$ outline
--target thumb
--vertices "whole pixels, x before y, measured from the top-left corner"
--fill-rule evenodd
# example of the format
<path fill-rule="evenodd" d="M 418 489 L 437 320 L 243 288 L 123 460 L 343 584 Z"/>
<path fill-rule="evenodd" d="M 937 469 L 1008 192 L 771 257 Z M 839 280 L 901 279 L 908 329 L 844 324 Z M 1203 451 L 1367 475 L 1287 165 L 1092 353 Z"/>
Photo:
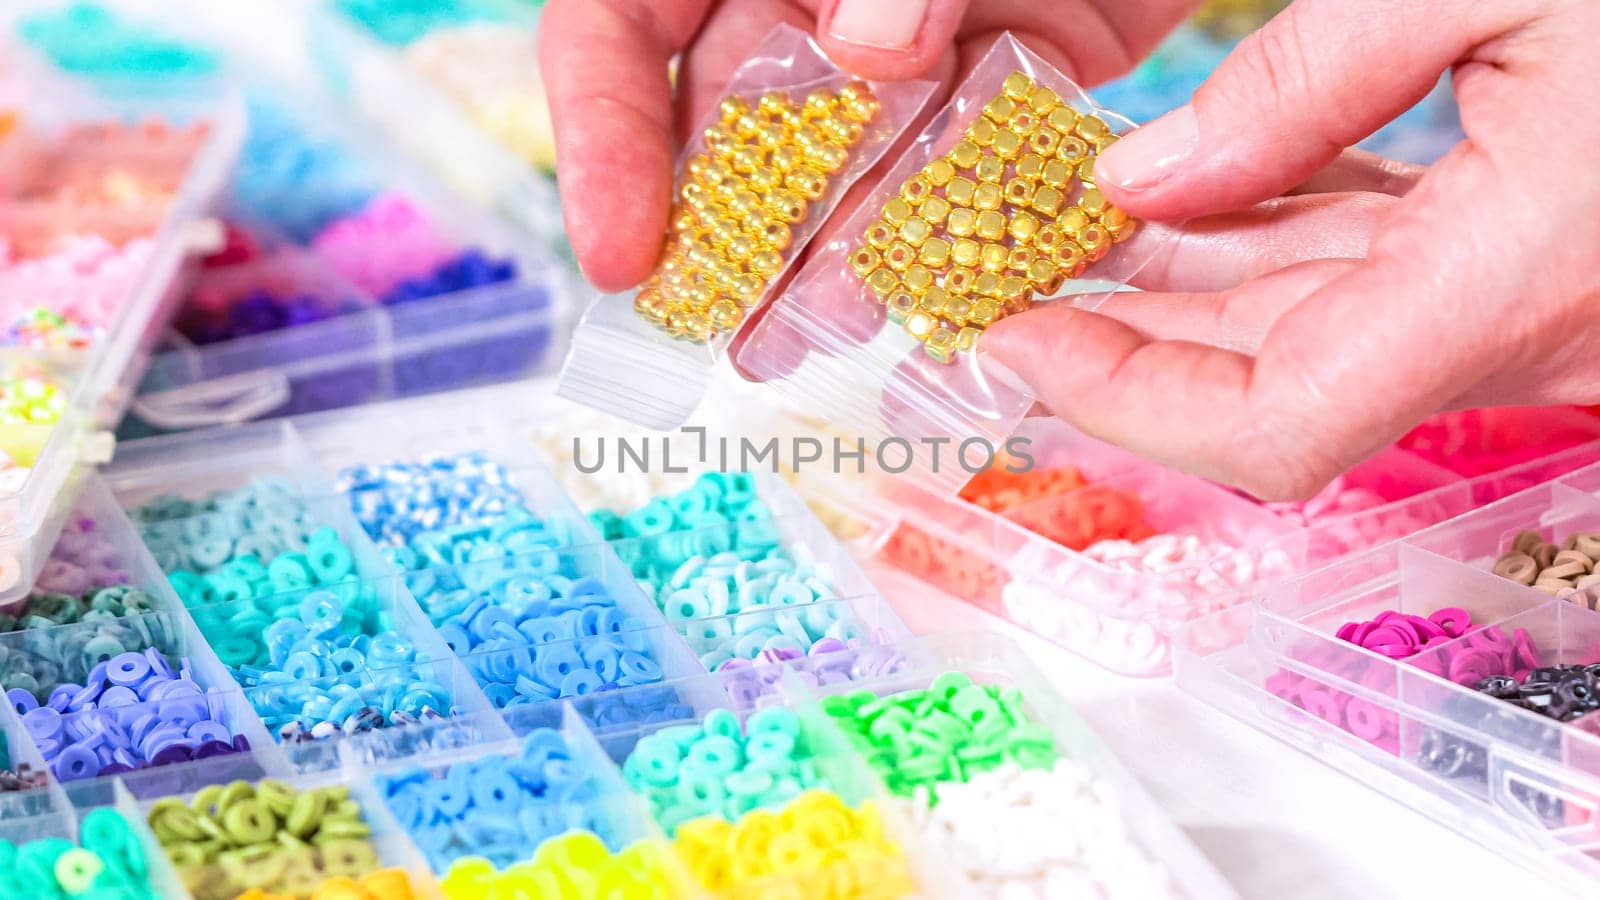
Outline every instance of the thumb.
<path fill-rule="evenodd" d="M 1510 26 L 1492 20 L 1520 3 L 1478 3 L 1448 0 L 1298 0 L 1239 45 L 1195 93 L 1192 101 L 1131 133 L 1102 154 L 1095 165 L 1099 185 L 1114 203 L 1135 215 L 1161 220 L 1174 220 L 1242 208 L 1277 195 L 1301 183 L 1339 154 L 1422 99 L 1444 71 L 1484 40 Z"/>
<path fill-rule="evenodd" d="M 824 5 L 819 22 L 819 42 L 833 61 L 857 75 L 870 80 L 901 80 L 925 75 L 950 48 L 970 0 L 833 0 Z"/>

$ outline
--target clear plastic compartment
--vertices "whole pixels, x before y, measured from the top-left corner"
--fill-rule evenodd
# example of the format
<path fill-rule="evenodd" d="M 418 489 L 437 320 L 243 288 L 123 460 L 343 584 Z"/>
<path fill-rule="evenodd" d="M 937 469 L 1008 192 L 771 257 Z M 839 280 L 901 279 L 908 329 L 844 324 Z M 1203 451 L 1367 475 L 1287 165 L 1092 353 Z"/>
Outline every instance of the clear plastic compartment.
<path fill-rule="evenodd" d="M 446 182 L 482 207 L 494 210 L 545 243 L 566 253 L 565 234 L 555 179 L 482 129 L 465 108 L 443 88 L 406 63 L 403 48 L 385 44 L 338 8 L 332 0 L 316 0 L 308 27 L 308 48 L 330 91 L 409 154 L 433 167 Z M 480 3 L 479 8 L 497 8 L 497 27 L 528 32 L 530 49 L 538 14 L 506 4 Z M 538 61 L 530 56 L 525 65 L 536 74 Z"/>
<path fill-rule="evenodd" d="M 163 97 L 99 97 L 56 72 L 27 70 L 31 92 L 23 111 L 24 120 L 50 132 L 73 123 L 105 119 L 129 120 L 158 114 L 176 121 L 206 120 L 210 131 L 189 162 L 187 171 L 150 240 L 153 250 L 133 276 L 103 337 L 93 344 L 74 368 L 67 409 L 58 424 L 37 436 L 38 456 L 19 491 L 0 498 L 0 604 L 13 601 L 28 591 L 71 506 L 85 467 L 103 462 L 110 454 L 109 438 L 99 432 L 114 425 L 131 400 L 136 382 L 174 311 L 190 258 L 210 237 L 201 220 L 220 189 L 239 148 L 244 126 L 238 99 L 218 93 L 175 100 Z"/>
<path fill-rule="evenodd" d="M 475 248 L 492 258 L 516 262 L 517 278 L 387 306 L 357 286 L 353 311 L 319 321 L 201 346 L 174 334 L 169 349 L 154 360 L 132 412 L 146 429 L 175 430 L 321 411 L 499 381 L 519 379 L 554 368 L 575 303 L 576 280 L 551 252 L 529 244 L 510 228 L 455 199 L 426 176 L 354 130 L 311 97 L 295 97 L 293 126 L 361 159 L 372 192 L 393 192 L 424 212 L 439 235 L 460 249 Z M 351 286 L 335 272 L 327 271 L 322 291 L 344 292 Z M 251 231 L 251 209 L 233 211 Z M 318 269 L 329 270 L 328 260 L 317 260 Z"/>
<path fill-rule="evenodd" d="M 1079 496 L 1107 490 L 1131 492 L 1141 500 L 1145 517 L 1157 535 L 1183 535 L 1196 545 L 1215 541 L 1220 553 L 1158 570 L 1137 571 L 1119 567 L 1114 557 L 1137 558 L 1127 547 L 1104 560 L 1066 547 L 1021 525 L 1035 519 L 1048 523 L 1055 501 L 1047 498 L 999 515 L 958 497 L 943 497 L 896 480 L 876 485 L 876 498 L 887 501 L 888 511 L 825 487 L 813 487 L 820 498 L 870 525 L 858 546 L 950 593 L 1039 634 L 1116 672 L 1155 677 L 1171 672 L 1173 633 L 1181 626 L 1244 600 L 1243 589 L 1313 569 L 1563 474 L 1600 458 L 1600 441 L 1592 441 L 1491 474 L 1465 479 L 1398 448 L 1389 448 L 1346 475 L 1346 484 L 1372 491 L 1383 503 L 1347 513 L 1308 516 L 1261 503 L 1200 479 L 1177 473 L 1087 438 L 1055 419 L 1032 419 L 1016 435 L 1028 439 L 1036 469 L 1074 465 L 1091 484 Z M 1571 430 L 1570 409 L 1553 409 L 1549 415 Z"/>
<path fill-rule="evenodd" d="M 1519 532 L 1533 528 L 1547 540 L 1600 527 L 1600 500 L 1593 492 L 1600 466 L 1591 466 L 1392 542 L 1282 583 L 1251 590 L 1252 602 L 1191 624 L 1179 635 L 1178 685 L 1572 890 L 1591 892 L 1600 867 L 1600 716 L 1592 712 L 1565 719 L 1527 709 L 1475 689 L 1489 676 L 1508 675 L 1519 682 L 1538 667 L 1600 663 L 1600 615 L 1578 602 L 1556 598 L 1491 572 L 1495 561 Z M 1345 622 L 1369 621 L 1385 609 L 1425 616 L 1453 608 L 1470 614 L 1472 627 L 1457 636 L 1440 636 L 1410 655 L 1391 657 L 1388 642 L 1353 633 L 1340 637 Z"/>
<path fill-rule="evenodd" d="M 828 697 L 863 690 L 882 696 L 907 690 L 928 688 L 935 677 L 947 672 L 962 672 L 977 684 L 1020 690 L 1025 713 L 1032 722 L 1049 728 L 1061 757 L 1077 762 L 1109 787 L 1111 798 L 1126 825 L 1128 835 L 1147 858 L 1165 868 L 1165 883 L 1175 897 L 1226 898 L 1237 896 L 1225 880 L 1124 769 L 1016 644 L 994 634 L 969 635 L 948 633 L 913 639 L 894 646 L 901 658 L 893 671 L 865 681 L 818 687 L 806 685 L 791 672 L 787 677 L 795 695 L 808 707 Z M 931 896 L 961 897 L 965 878 L 952 872 L 952 860 L 933 857 L 913 843 L 910 848 L 919 881 Z M 879 792 L 889 793 L 880 783 Z"/>

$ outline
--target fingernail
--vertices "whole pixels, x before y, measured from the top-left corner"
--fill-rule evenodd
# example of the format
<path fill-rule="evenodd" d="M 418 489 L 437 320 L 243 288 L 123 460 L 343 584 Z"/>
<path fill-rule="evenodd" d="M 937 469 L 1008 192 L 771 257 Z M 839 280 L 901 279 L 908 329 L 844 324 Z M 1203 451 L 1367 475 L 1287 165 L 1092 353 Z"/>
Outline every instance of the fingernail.
<path fill-rule="evenodd" d="M 915 42 L 927 13 L 930 0 L 838 0 L 829 25 L 829 36 L 844 42 L 875 48 L 902 50 L 910 48 Z"/>
<path fill-rule="evenodd" d="M 1127 191 L 1145 190 L 1163 182 L 1189 156 L 1197 142 L 1196 118 L 1191 107 L 1186 105 L 1166 114 L 1132 132 L 1105 150 L 1095 162 L 1096 179 Z"/>

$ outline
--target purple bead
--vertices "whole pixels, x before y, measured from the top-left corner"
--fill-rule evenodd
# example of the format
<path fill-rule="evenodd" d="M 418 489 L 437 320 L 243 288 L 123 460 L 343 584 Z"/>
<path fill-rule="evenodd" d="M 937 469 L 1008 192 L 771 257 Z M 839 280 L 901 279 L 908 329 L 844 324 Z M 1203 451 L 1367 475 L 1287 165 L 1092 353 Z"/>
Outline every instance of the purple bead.
<path fill-rule="evenodd" d="M 38 701 L 31 692 L 20 688 L 13 688 L 6 692 L 7 700 L 18 714 L 24 714 L 38 707 Z"/>
<path fill-rule="evenodd" d="M 225 741 L 208 740 L 203 742 L 195 752 L 195 758 L 202 759 L 231 754 L 237 752 L 232 744 Z"/>
<path fill-rule="evenodd" d="M 92 751 L 79 746 L 71 746 L 62 750 L 52 763 L 52 768 L 59 780 L 64 781 L 79 780 L 97 775 L 101 767 L 100 761 Z"/>
<path fill-rule="evenodd" d="M 134 771 L 132 767 L 123 764 L 119 762 L 111 762 L 101 767 L 99 773 L 101 777 L 116 775 Z"/>
<path fill-rule="evenodd" d="M 164 747 L 149 759 L 152 766 L 160 766 L 189 761 L 195 758 L 194 750 L 190 745 L 182 743 L 175 743 Z"/>
<path fill-rule="evenodd" d="M 251 750 L 251 745 L 249 741 L 243 734 L 234 736 L 232 743 L 233 748 L 238 752 L 245 752 Z"/>

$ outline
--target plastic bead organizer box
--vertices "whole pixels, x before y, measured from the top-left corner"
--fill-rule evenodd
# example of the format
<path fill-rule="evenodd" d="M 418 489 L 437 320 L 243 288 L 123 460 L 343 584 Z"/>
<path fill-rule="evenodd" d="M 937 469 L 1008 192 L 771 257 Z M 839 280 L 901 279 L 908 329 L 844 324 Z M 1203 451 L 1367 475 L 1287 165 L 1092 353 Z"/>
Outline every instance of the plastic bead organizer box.
<path fill-rule="evenodd" d="M 1304 505 L 1267 505 L 1097 445 L 1055 423 L 1028 422 L 1039 469 L 1013 479 L 998 464 L 951 497 L 907 485 L 792 487 L 774 476 L 706 471 L 666 481 L 581 474 L 546 445 L 583 427 L 571 409 L 520 419 L 484 392 L 376 402 L 537 373 L 562 345 L 567 290 L 538 100 L 523 67 L 495 65 L 478 81 L 459 58 L 527 52 L 535 19 L 525 3 L 340 0 L 312 5 L 314 55 L 335 96 L 300 96 L 209 47 L 203 16 L 181 40 L 157 36 L 113 4 L 25 3 L 0 87 L 0 165 L 49 176 L 0 179 L 0 366 L 0 681 L 0 857 L 11 874 L 0 897 L 899 897 L 1232 897 L 1231 889 L 1106 751 L 1017 647 L 989 633 L 913 636 L 856 560 L 892 564 L 1116 671 L 1146 677 L 1177 669 L 1181 686 L 1365 778 L 1388 780 L 1403 801 L 1581 888 L 1592 884 L 1599 788 L 1592 754 L 1597 712 L 1600 419 L 1574 409 L 1474 411 L 1430 421 Z M 174 83 L 211 86 L 178 103 L 116 81 L 136 67 Z M 131 405 L 137 432 L 199 430 L 123 443 L 107 466 L 104 435 Z M 435 166 L 465 203 L 367 133 L 375 128 Z M 111 74 L 110 97 L 82 88 Z"/>

